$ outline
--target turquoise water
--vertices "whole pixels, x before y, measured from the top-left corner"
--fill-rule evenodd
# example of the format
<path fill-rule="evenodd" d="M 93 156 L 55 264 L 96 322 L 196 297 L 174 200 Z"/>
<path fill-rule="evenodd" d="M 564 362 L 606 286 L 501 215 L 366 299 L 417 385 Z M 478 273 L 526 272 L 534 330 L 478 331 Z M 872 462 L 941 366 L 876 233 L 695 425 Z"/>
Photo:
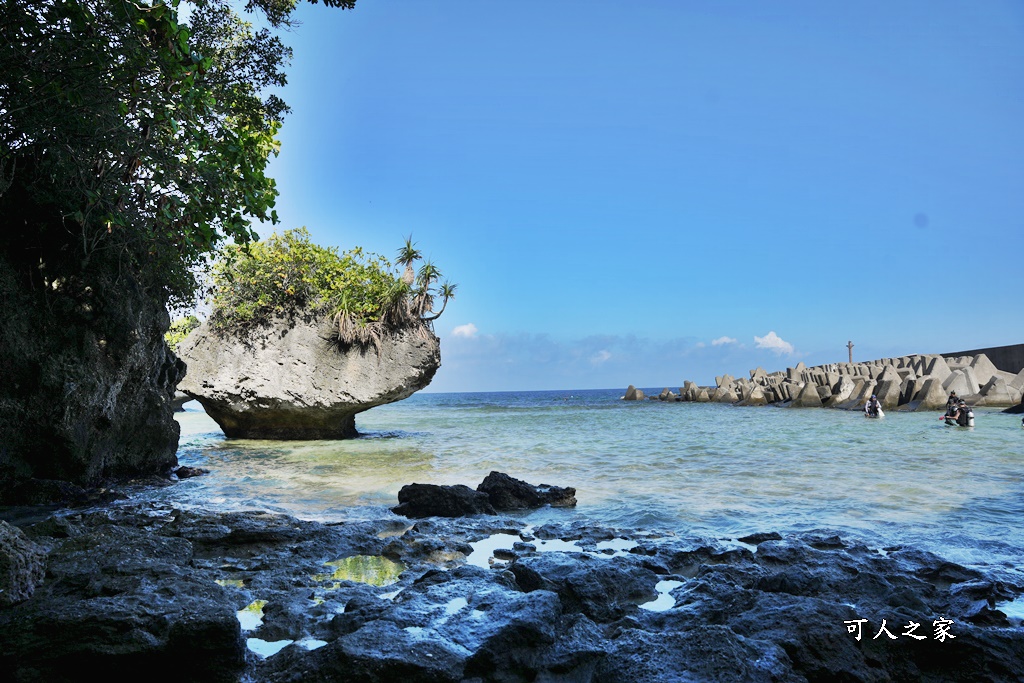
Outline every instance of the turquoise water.
<path fill-rule="evenodd" d="M 976 428 L 945 427 L 937 413 L 891 413 L 881 420 L 865 420 L 860 413 L 818 409 L 742 408 L 727 405 L 620 401 L 621 390 L 602 391 L 424 394 L 361 414 L 356 423 L 364 437 L 347 441 L 275 442 L 227 439 L 194 401 L 178 417 L 183 429 L 178 456 L 182 464 L 209 468 L 211 473 L 165 489 L 140 493 L 139 497 L 228 510 L 260 508 L 328 522 L 376 516 L 397 504 L 397 492 L 406 483 L 464 484 L 474 487 L 493 469 L 530 482 L 576 487 L 579 504 L 575 510 L 549 509 L 521 515 L 528 523 L 584 518 L 617 527 L 657 529 L 685 536 L 734 537 L 760 531 L 788 532 L 827 528 L 881 547 L 906 543 L 937 552 L 954 561 L 993 568 L 1024 581 L 1024 561 L 1024 435 L 1020 417 L 979 408 Z"/>

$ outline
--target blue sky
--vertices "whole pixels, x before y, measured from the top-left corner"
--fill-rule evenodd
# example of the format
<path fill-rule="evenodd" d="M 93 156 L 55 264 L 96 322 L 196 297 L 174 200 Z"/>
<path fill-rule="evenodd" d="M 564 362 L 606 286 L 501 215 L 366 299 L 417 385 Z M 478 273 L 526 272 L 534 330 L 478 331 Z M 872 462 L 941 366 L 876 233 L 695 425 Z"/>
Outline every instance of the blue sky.
<path fill-rule="evenodd" d="M 280 191 L 278 230 L 306 225 L 317 242 L 347 248 L 357 245 L 392 258 L 408 233 L 460 289 L 435 327 L 442 340 L 442 364 L 430 391 L 463 391 L 680 386 L 685 379 L 712 384 L 715 375 L 846 360 L 846 341 L 853 340 L 855 360 L 1024 342 L 1024 125 L 1024 4 L 1016 1 L 740 2 L 561 0 L 505 3 L 470 0 L 362 0 L 350 13 L 304 4 L 297 13 L 302 25 L 284 37 L 296 52 L 283 95 L 293 109 L 281 131 L 282 153 L 270 165 Z"/>

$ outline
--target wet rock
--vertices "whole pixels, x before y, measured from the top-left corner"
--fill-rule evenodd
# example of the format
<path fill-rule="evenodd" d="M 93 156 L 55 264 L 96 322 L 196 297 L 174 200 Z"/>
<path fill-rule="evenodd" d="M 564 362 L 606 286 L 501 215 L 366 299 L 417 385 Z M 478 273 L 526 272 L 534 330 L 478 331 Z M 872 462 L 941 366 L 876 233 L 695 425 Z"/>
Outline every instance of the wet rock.
<path fill-rule="evenodd" d="M 998 606 L 1021 596 L 1022 586 L 913 548 L 895 547 L 881 551 L 826 529 L 791 536 L 762 531 L 743 539 L 758 543 L 757 552 L 714 540 L 608 529 L 588 522 L 550 523 L 535 530 L 536 539 L 573 541 L 572 550 L 554 551 L 519 544 L 516 557 L 491 569 L 466 563 L 467 546 L 498 532 L 516 537 L 523 523 L 496 517 L 429 518 L 393 535 L 395 518 L 326 525 L 262 513 L 215 514 L 126 507 L 35 525 L 32 539 L 52 551 L 48 578 L 31 599 L 0 611 L 0 680 L 76 680 L 84 661 L 125 677 L 172 669 L 181 680 L 322 681 L 651 681 L 962 680 L 1017 681 L 1024 656 L 1024 630 L 1008 624 Z M 378 557 L 385 551 L 402 569 L 383 582 L 352 576 L 337 578 L 325 563 L 357 554 Z M 240 652 L 244 638 L 293 643 L 271 656 Z M 602 555 L 598 542 L 625 537 L 638 544 L 626 554 Z M 261 619 L 242 630 L 234 611 L 262 603 Z M 921 640 L 904 635 L 914 623 Z M 940 623 L 952 637 L 939 639 Z"/>
<path fill-rule="evenodd" d="M 744 543 L 756 545 L 766 541 L 775 540 L 782 540 L 781 535 L 776 532 L 759 532 L 738 538 L 737 540 Z"/>
<path fill-rule="evenodd" d="M 192 556 L 191 544 L 181 539 L 165 538 L 144 529 L 107 525 L 60 543 L 50 554 L 47 580 L 28 601 L 0 611 L 0 680 L 81 681 L 83 667 L 112 671 L 122 680 L 151 678 L 155 672 L 173 670 L 181 680 L 210 681 L 234 681 L 244 665 L 244 649 L 235 610 L 223 589 L 211 580 L 194 575 L 189 566 Z"/>
<path fill-rule="evenodd" d="M 486 514 L 493 515 L 497 514 L 486 493 L 474 490 L 464 485 L 438 485 L 413 483 L 402 487 L 398 495 L 399 505 L 391 510 L 397 514 L 412 518 L 429 517 L 458 517 L 467 515 Z"/>
<path fill-rule="evenodd" d="M 495 510 L 502 511 L 539 508 L 548 505 L 555 507 L 572 507 L 576 505 L 575 488 L 553 486 L 545 484 L 533 485 L 500 472 L 493 471 L 477 486 L 477 491 L 485 493 Z"/>

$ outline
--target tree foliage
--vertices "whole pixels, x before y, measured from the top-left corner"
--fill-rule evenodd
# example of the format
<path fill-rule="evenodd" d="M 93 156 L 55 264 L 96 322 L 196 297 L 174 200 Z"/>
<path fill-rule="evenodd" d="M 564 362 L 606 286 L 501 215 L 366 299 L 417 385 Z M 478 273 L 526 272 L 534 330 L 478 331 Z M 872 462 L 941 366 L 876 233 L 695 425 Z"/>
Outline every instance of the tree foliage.
<path fill-rule="evenodd" d="M 364 321 L 372 322 L 381 319 L 381 303 L 398 281 L 390 272 L 391 266 L 384 257 L 365 253 L 359 247 L 344 253 L 333 247 L 322 247 L 311 242 L 308 231 L 300 227 L 245 246 L 228 246 L 213 269 L 213 322 L 222 327 L 243 327 L 264 322 L 271 317 L 301 311 L 316 313 L 332 312 L 339 307 L 341 296 L 347 297 L 347 309 Z"/>
<path fill-rule="evenodd" d="M 165 335 L 165 340 L 168 346 L 173 352 L 177 353 L 178 344 L 182 341 L 194 330 L 200 326 L 201 322 L 197 316 L 191 314 L 172 321 L 169 329 Z"/>
<path fill-rule="evenodd" d="M 273 317 L 300 314 L 327 315 L 335 321 L 337 339 L 342 343 L 376 347 L 386 335 L 404 329 L 427 330 L 430 322 L 441 313 L 430 315 L 435 297 L 442 296 L 445 302 L 454 295 L 455 286 L 447 283 L 437 290 L 435 284 L 441 273 L 429 262 L 420 268 L 420 276 L 412 287 L 405 282 L 385 257 L 364 252 L 360 247 L 341 253 L 337 248 L 320 246 L 311 242 L 308 230 L 301 228 L 242 246 L 229 245 L 213 268 L 212 324 L 224 330 L 243 330 L 266 323 Z"/>
<path fill-rule="evenodd" d="M 124 0 L 35 0 L 0 4 L 0 206 L 5 226 L 0 245 L 29 288 L 50 292 L 85 290 L 93 276 L 134 277 L 146 290 L 175 304 L 189 303 L 197 289 L 196 271 L 223 238 L 242 243 L 254 238 L 253 222 L 274 222 L 275 182 L 265 174 L 268 158 L 278 150 L 275 137 L 287 108 L 281 99 L 264 91 L 285 84 L 284 68 L 292 53 L 270 29 L 258 29 L 235 13 L 231 0 L 197 0 L 187 24 L 180 22 L 176 2 L 131 2 Z M 249 0 L 246 10 L 262 10 L 272 27 L 288 24 L 296 0 Z M 354 2 L 327 1 L 323 4 L 350 8 Z"/>
<path fill-rule="evenodd" d="M 387 259 L 357 247 L 343 253 L 333 247 L 321 247 L 310 242 L 308 231 L 303 227 L 242 246 L 228 245 L 213 268 L 212 325 L 225 331 L 243 331 L 266 324 L 273 317 L 308 313 L 332 316 L 338 341 L 344 345 L 379 346 L 382 338 L 401 330 L 428 331 L 430 324 L 444 309 L 432 314 L 435 297 L 442 297 L 445 305 L 455 294 L 456 286 L 445 283 L 438 289 L 436 284 L 441 272 L 430 261 L 421 266 L 419 277 L 413 285 L 404 282 Z M 399 262 L 407 266 L 420 257 L 418 253 L 413 260 Z"/>

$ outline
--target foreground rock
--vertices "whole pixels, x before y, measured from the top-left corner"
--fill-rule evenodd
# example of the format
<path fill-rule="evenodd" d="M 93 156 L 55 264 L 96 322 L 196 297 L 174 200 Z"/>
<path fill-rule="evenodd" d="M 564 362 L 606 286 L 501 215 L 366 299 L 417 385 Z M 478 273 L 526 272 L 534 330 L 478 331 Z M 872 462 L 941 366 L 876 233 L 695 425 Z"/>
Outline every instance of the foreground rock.
<path fill-rule="evenodd" d="M 606 529 L 585 523 L 548 525 L 526 534 L 520 521 L 498 517 L 422 520 L 413 524 L 395 517 L 328 525 L 261 513 L 210 514 L 149 507 L 119 509 L 46 521 L 28 530 L 34 541 L 49 550 L 49 574 L 30 600 L 0 611 L 0 680 L 78 681 L 84 668 L 142 680 L 169 671 L 180 681 L 554 681 L 630 682 L 843 680 L 1018 681 L 1024 656 L 1024 630 L 995 607 L 1021 594 L 1021 587 L 910 548 L 875 549 L 825 531 L 789 536 L 757 532 L 743 537 L 751 544 Z M 476 551 L 486 539 L 499 548 L 490 559 Z M 563 551 L 547 550 L 554 540 Z"/>
<path fill-rule="evenodd" d="M 463 485 L 410 484 L 402 487 L 398 495 L 399 505 L 392 509 L 393 513 L 412 518 L 439 517 L 457 517 L 482 514 L 494 515 L 501 511 L 508 511 L 539 508 L 549 505 L 553 507 L 571 507 L 576 505 L 575 488 L 545 485 L 533 485 L 500 472 L 492 471 L 475 490 Z"/>
<path fill-rule="evenodd" d="M 37 585 L 42 582 L 45 571 L 45 552 L 27 538 L 18 528 L 0 520 L 0 609 L 25 600 L 31 597 Z"/>
<path fill-rule="evenodd" d="M 379 349 L 341 348 L 333 341 L 332 327 L 326 319 L 281 319 L 243 337 L 217 332 L 206 322 L 180 343 L 178 350 L 188 369 L 178 388 L 199 401 L 228 437 L 279 439 L 336 439 L 356 436 L 355 415 L 370 408 L 404 399 L 428 385 L 440 364 L 439 340 L 425 327 L 407 330 L 380 341 Z"/>

